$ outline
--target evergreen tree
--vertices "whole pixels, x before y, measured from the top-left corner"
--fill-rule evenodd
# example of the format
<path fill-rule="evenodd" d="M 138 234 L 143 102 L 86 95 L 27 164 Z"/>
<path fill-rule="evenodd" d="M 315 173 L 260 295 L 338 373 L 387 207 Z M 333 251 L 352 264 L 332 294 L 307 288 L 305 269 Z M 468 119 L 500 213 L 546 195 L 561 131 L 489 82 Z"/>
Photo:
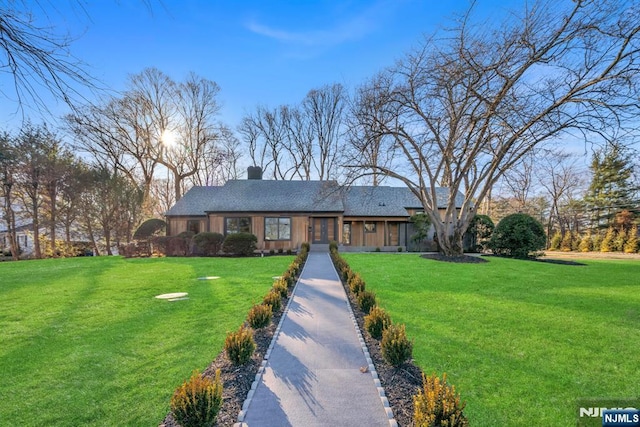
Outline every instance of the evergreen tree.
<path fill-rule="evenodd" d="M 633 167 L 631 157 L 620 144 L 611 144 L 602 150 L 595 152 L 591 164 L 592 180 L 586 195 L 585 200 L 591 219 L 591 228 L 595 230 L 607 228 L 613 225 L 613 221 L 616 213 L 633 207 L 637 189 L 631 181 Z"/>
<path fill-rule="evenodd" d="M 638 237 L 638 230 L 637 226 L 633 226 L 630 231 L 626 242 L 624 246 L 624 253 L 635 253 L 640 249 Z"/>

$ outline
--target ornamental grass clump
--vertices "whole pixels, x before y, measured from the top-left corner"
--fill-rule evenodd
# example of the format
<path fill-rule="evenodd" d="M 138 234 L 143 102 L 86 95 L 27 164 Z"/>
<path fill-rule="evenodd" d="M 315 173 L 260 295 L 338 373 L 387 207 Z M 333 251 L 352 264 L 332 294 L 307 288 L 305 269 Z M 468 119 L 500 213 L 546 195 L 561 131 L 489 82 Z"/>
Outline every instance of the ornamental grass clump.
<path fill-rule="evenodd" d="M 277 291 L 272 289 L 263 297 L 263 304 L 271 306 L 272 310 L 272 313 L 276 313 L 280 310 L 281 306 L 281 294 Z"/>
<path fill-rule="evenodd" d="M 258 329 L 263 328 L 269 325 L 271 321 L 272 315 L 272 306 L 263 304 L 258 304 L 260 305 L 255 305 L 249 310 L 247 320 L 248 324 L 254 329 Z"/>
<path fill-rule="evenodd" d="M 363 313 L 368 314 L 370 311 L 377 303 L 376 297 L 374 292 L 364 290 L 356 294 L 357 303 Z"/>
<path fill-rule="evenodd" d="M 423 373 L 423 388 L 413 397 L 414 407 L 414 425 L 417 427 L 434 427 L 438 426 L 459 427 L 465 427 L 469 425 L 468 421 L 463 412 L 466 402 L 460 402 L 460 396 L 456 394 L 454 386 L 447 383 L 445 373 L 442 378 L 435 375 L 425 377 Z"/>
<path fill-rule="evenodd" d="M 380 345 L 383 359 L 393 366 L 399 366 L 412 358 L 412 353 L 413 343 L 409 341 L 406 335 L 405 325 L 395 325 L 391 324 L 383 331 Z"/>
<path fill-rule="evenodd" d="M 380 340 L 382 336 L 384 330 L 388 328 L 391 324 L 391 320 L 390 316 L 382 307 L 375 306 L 370 310 L 369 314 L 364 317 L 364 327 L 374 339 Z"/>
<path fill-rule="evenodd" d="M 252 330 L 243 326 L 242 325 L 238 331 L 228 333 L 225 340 L 225 350 L 228 357 L 234 365 L 242 365 L 249 361 L 255 350 L 256 346 L 253 336 Z"/>
<path fill-rule="evenodd" d="M 183 427 L 208 427 L 214 425 L 218 413 L 222 405 L 222 401 L 223 387 L 220 378 L 220 370 L 218 369 L 213 380 L 209 378 L 201 376 L 197 371 L 194 371 L 189 381 L 185 381 L 182 386 L 176 389 L 170 401 L 171 410 L 176 421 Z"/>

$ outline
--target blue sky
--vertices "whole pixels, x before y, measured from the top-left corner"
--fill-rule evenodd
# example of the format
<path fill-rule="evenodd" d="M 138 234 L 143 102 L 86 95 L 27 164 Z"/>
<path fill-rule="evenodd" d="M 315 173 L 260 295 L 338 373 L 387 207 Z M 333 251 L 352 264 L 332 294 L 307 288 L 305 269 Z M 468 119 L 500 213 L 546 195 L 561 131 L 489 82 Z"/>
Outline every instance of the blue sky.
<path fill-rule="evenodd" d="M 289 1 L 261 1 L 149 0 L 151 8 L 142 0 L 97 0 L 88 2 L 71 0 L 30 2 L 25 0 L 22 7 L 31 7 L 38 22 L 61 34 L 69 33 L 75 39 L 71 49 L 74 56 L 86 63 L 87 69 L 107 87 L 116 91 L 125 89 L 128 75 L 138 73 L 147 67 L 156 67 L 176 80 L 182 80 L 190 71 L 217 82 L 220 87 L 221 120 L 235 128 L 245 112 L 253 111 L 257 105 L 275 106 L 299 102 L 310 89 L 337 82 L 351 89 L 384 67 L 389 66 L 419 42 L 423 34 L 448 25 L 455 14 L 467 9 L 470 3 L 465 0 Z M 523 2 L 477 0 L 477 12 L 485 19 Z M 20 118 L 15 116 L 16 103 L 4 98 L 0 106 L 0 130 L 19 126 Z M 49 106 L 54 115 L 64 115 L 66 107 L 49 98 Z M 27 109 L 24 114 L 37 123 L 44 119 L 35 112 Z M 0 75 L 0 86 L 9 84 L 6 75 Z"/>

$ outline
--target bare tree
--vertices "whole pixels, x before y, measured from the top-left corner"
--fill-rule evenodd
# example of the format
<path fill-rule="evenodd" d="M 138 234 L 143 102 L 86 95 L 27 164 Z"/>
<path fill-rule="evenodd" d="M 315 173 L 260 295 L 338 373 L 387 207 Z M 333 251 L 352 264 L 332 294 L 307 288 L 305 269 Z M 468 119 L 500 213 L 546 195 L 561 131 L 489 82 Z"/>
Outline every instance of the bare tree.
<path fill-rule="evenodd" d="M 309 91 L 302 103 L 302 108 L 306 116 L 315 141 L 312 158 L 315 171 L 320 180 L 329 180 L 337 174 L 336 160 L 339 155 L 343 120 L 343 114 L 346 102 L 346 94 L 343 86 L 339 84 L 333 84 Z"/>
<path fill-rule="evenodd" d="M 341 146 L 346 95 L 342 85 L 334 84 L 309 91 L 301 103 L 295 106 L 281 106 L 272 110 L 262 106 L 257 107 L 256 112 L 245 116 L 242 121 L 239 130 L 247 146 L 254 165 L 259 166 L 274 179 L 298 179 L 309 180 L 313 177 L 322 180 L 335 179 L 340 173 L 337 159 L 341 151 Z"/>
<path fill-rule="evenodd" d="M 25 8 L 26 2 L 10 1 L 0 4 L 0 73 L 10 74 L 14 85 L 9 88 L 0 88 L 0 93 L 3 97 L 16 101 L 17 111 L 22 111 L 25 105 L 35 106 L 43 111 L 47 111 L 47 104 L 42 97 L 43 89 L 73 107 L 75 98 L 82 98 L 78 88 L 96 88 L 96 82 L 84 70 L 83 64 L 72 55 L 70 48 L 73 39 L 68 35 L 62 35 L 55 32 L 53 26 L 47 27 L 45 23 L 38 23 L 31 12 Z"/>
<path fill-rule="evenodd" d="M 569 206 L 576 198 L 574 193 L 584 185 L 584 181 L 580 176 L 580 172 L 577 166 L 575 157 L 567 153 L 560 150 L 546 150 L 538 159 L 536 163 L 536 172 L 540 185 L 545 191 L 551 203 L 550 213 L 547 223 L 547 235 L 551 235 L 554 225 L 557 225 L 561 233 L 565 234 L 567 221 L 562 220 L 562 211 L 564 206 Z"/>
<path fill-rule="evenodd" d="M 217 149 L 216 145 L 220 137 L 220 126 L 214 120 L 219 111 L 217 96 L 219 89 L 218 85 L 213 81 L 201 78 L 191 73 L 185 82 L 169 85 L 175 89 L 171 100 L 162 101 L 173 104 L 171 116 L 167 118 L 167 122 L 163 131 L 163 145 L 160 151 L 159 162 L 169 169 L 173 175 L 175 196 L 176 201 L 182 196 L 185 180 L 197 174 L 201 167 L 203 157 L 208 161 L 220 161 L 219 156 L 215 155 Z M 153 99 L 153 95 L 148 98 Z"/>
<path fill-rule="evenodd" d="M 384 106 L 385 113 L 394 116 L 394 121 L 383 121 L 369 113 L 369 120 L 380 125 L 380 134 L 393 138 L 383 148 L 398 154 L 395 163 L 387 166 L 371 165 L 363 155 L 359 168 L 375 167 L 381 172 L 402 181 L 419 197 L 435 228 L 442 251 L 449 256 L 463 253 L 463 237 L 475 212 L 495 183 L 525 155 L 541 143 L 561 137 L 572 132 L 588 139 L 607 136 L 634 121 L 640 106 L 637 101 L 640 58 L 638 38 L 640 18 L 639 4 L 620 1 L 579 1 L 538 2 L 518 16 L 515 12 L 497 27 L 471 25 L 471 12 L 462 18 L 456 28 L 445 38 L 428 38 L 415 50 L 386 72 L 385 84 L 372 88 L 371 98 Z M 445 208 L 440 212 L 436 195 L 436 186 L 448 187 L 449 196 Z M 456 195 L 460 192 L 464 196 L 458 208 Z"/>
<path fill-rule="evenodd" d="M 347 116 L 347 137 L 350 154 L 344 157 L 343 165 L 358 164 L 370 165 L 367 170 L 363 171 L 365 176 L 371 176 L 372 186 L 378 186 L 385 178 L 381 171 L 385 167 L 391 164 L 393 160 L 393 153 L 384 149 L 383 138 L 389 138 L 385 134 L 381 124 L 393 120 L 393 116 L 389 115 L 382 102 L 371 95 L 379 93 L 376 89 L 381 83 L 385 76 L 380 74 L 357 89 L 350 105 L 350 110 Z M 351 167 L 350 175 L 357 178 L 361 171 Z M 373 116 L 376 120 L 370 120 Z"/>

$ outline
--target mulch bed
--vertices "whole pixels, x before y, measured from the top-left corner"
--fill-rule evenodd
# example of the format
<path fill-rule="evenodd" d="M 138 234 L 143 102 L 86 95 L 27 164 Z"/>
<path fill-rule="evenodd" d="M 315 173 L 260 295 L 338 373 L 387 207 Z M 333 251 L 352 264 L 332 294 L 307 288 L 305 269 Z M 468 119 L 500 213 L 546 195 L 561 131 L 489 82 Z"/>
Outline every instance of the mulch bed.
<path fill-rule="evenodd" d="M 413 426 L 413 397 L 422 386 L 422 370 L 411 361 L 397 367 L 390 365 L 383 359 L 380 347 L 380 341 L 371 337 L 364 327 L 364 318 L 365 314 L 360 310 L 354 295 L 350 291 L 347 284 L 343 280 L 343 285 L 347 294 L 359 327 L 375 367 L 382 386 L 384 388 L 386 396 L 393 411 L 394 417 L 399 426 Z"/>
<path fill-rule="evenodd" d="M 267 327 L 254 331 L 254 339 L 256 343 L 256 350 L 253 355 L 251 361 L 241 366 L 234 366 L 223 351 L 216 358 L 204 371 L 204 376 L 214 379 L 216 370 L 220 368 L 223 387 L 223 404 L 217 418 L 216 426 L 232 426 L 236 423 L 240 411 L 270 344 L 287 303 L 284 299 L 280 312 L 274 313 L 271 324 Z M 170 412 L 158 427 L 179 427 Z"/>
<path fill-rule="evenodd" d="M 421 255 L 422 258 L 439 261 L 445 262 L 460 263 L 485 263 L 489 261 L 481 257 L 475 256 L 466 255 L 452 256 L 447 256 L 440 253 L 430 253 Z"/>

